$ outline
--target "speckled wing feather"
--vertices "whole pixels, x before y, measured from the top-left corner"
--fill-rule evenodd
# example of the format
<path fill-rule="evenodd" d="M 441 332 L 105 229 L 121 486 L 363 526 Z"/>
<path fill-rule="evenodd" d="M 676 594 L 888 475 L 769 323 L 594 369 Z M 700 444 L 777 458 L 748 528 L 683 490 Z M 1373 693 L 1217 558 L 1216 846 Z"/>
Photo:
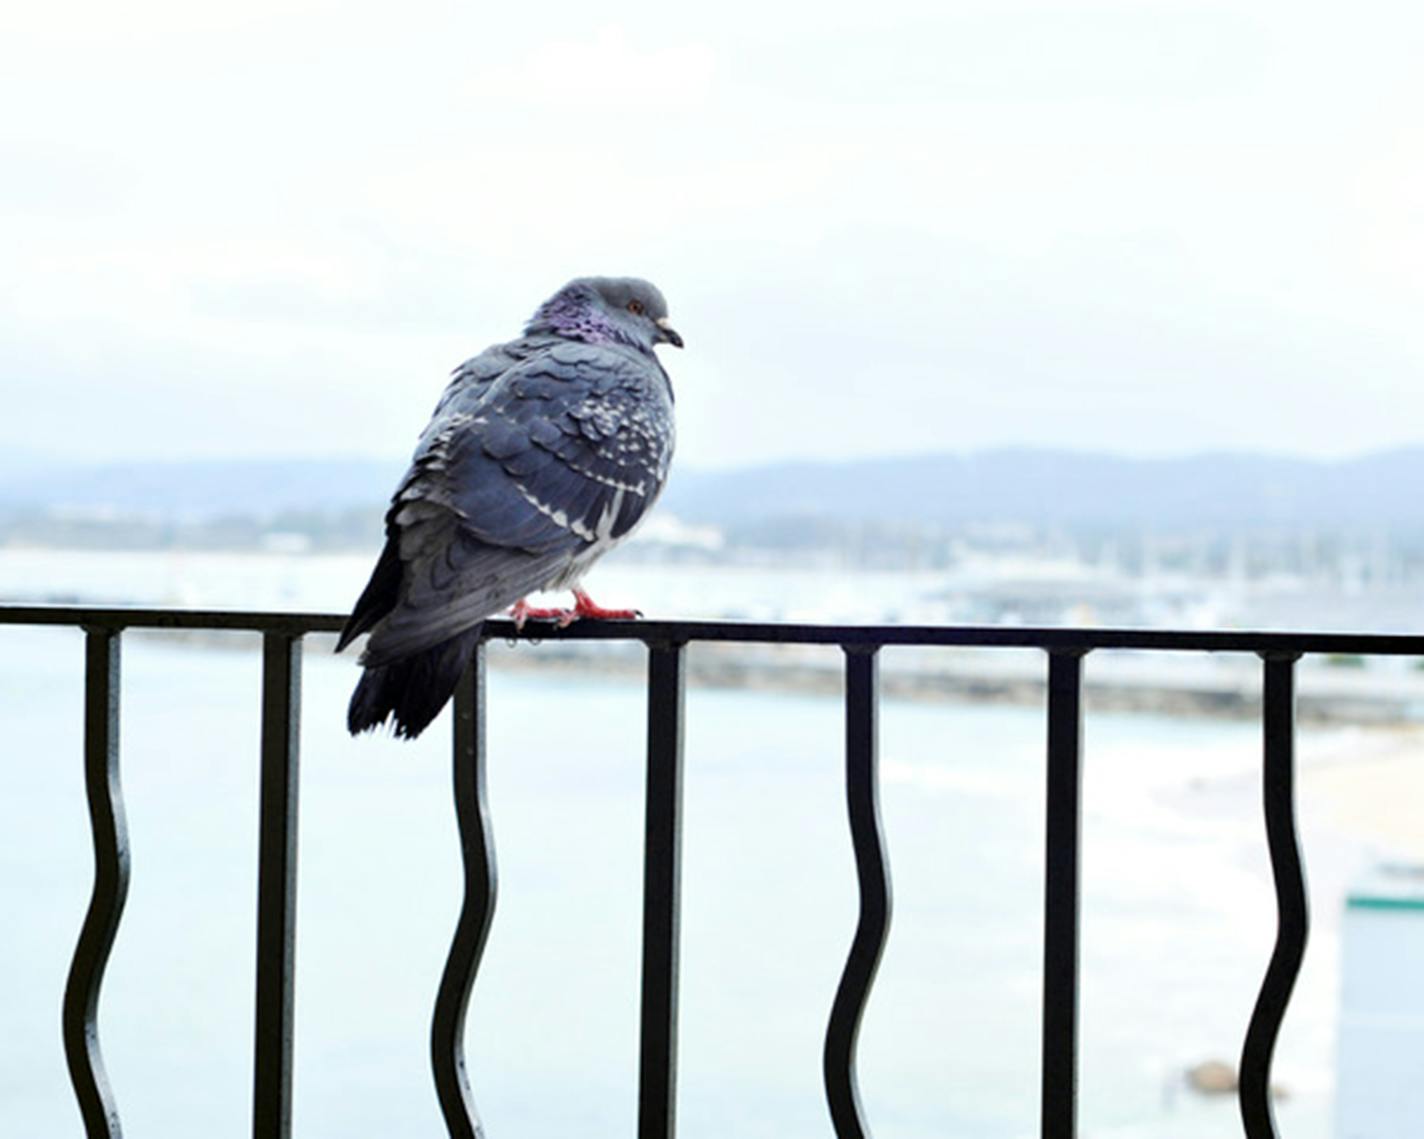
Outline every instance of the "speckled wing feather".
<path fill-rule="evenodd" d="M 526 339 L 492 349 L 457 369 L 387 514 L 387 531 L 399 560 L 400 582 L 394 606 L 364 626 L 374 629 L 362 663 L 380 665 L 450 639 L 533 591 L 573 582 L 590 562 L 631 533 L 663 488 L 673 447 L 671 389 L 655 358 L 617 345 L 596 345 L 550 337 Z M 354 637 L 361 604 L 348 629 Z"/>

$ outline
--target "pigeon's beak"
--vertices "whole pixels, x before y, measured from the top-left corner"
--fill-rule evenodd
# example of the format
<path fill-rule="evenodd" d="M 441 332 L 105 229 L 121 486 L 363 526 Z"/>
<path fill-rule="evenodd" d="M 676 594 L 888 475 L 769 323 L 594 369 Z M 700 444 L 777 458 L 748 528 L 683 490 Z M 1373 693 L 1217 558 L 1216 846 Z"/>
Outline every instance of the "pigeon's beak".
<path fill-rule="evenodd" d="M 664 317 L 656 321 L 659 331 L 657 341 L 661 343 L 669 343 L 678 348 L 684 348 L 684 342 L 679 333 L 670 326 L 669 318 Z"/>

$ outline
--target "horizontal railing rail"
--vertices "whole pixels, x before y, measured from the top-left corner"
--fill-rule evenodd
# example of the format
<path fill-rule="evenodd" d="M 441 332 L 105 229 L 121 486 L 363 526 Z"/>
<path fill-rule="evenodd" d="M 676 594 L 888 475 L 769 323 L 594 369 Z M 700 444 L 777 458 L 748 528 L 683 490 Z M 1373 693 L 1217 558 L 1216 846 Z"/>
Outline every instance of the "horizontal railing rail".
<path fill-rule="evenodd" d="M 1154 628 L 825 624 L 645 620 L 577 622 L 565 628 L 535 622 L 518 631 L 512 621 L 497 619 L 485 622 L 485 638 L 542 641 L 620 640 L 649 644 L 668 641 L 722 643 L 1032 648 L 1064 651 L 1123 650 L 1389 656 L 1424 656 L 1424 634 L 1225 630 L 1179 630 Z M 319 613 L 108 607 L 0 605 L 0 625 L 50 625 L 112 629 L 176 629 L 200 631 L 244 631 L 296 635 L 340 632 L 347 619 L 342 615 Z"/>
<path fill-rule="evenodd" d="M 642 642 L 649 652 L 638 1134 L 643 1139 L 669 1139 L 675 1131 L 684 656 L 689 643 L 748 643 L 840 646 L 845 656 L 845 792 L 860 898 L 859 916 L 824 1037 L 823 1072 L 828 1111 L 838 1138 L 870 1135 L 856 1079 L 856 1037 L 889 931 L 892 893 L 877 800 L 878 651 L 892 645 L 1038 649 L 1046 656 L 1047 719 L 1040 1134 L 1046 1139 L 1074 1139 L 1077 1120 L 1083 658 L 1096 650 L 1248 653 L 1263 660 L 1262 801 L 1278 911 L 1277 936 L 1241 1048 L 1238 1099 L 1246 1139 L 1277 1137 L 1270 1101 L 1271 1059 L 1307 942 L 1308 910 L 1294 805 L 1295 665 L 1304 653 L 1424 657 L 1424 635 L 1134 629 L 770 624 L 699 621 L 584 622 L 564 628 L 488 621 L 485 639 Z M 301 647 L 306 635 L 338 632 L 346 619 L 332 614 L 0 605 L 0 625 L 65 626 L 85 631 L 84 767 L 95 859 L 93 888 L 64 993 L 62 1029 L 71 1080 L 88 1137 L 114 1139 L 122 1129 L 98 1044 L 97 1011 L 105 967 L 118 930 L 129 879 L 128 845 L 119 776 L 120 642 L 125 630 L 246 631 L 263 638 L 253 1132 L 260 1139 L 286 1139 L 291 1129 Z M 493 916 L 497 879 L 485 786 L 485 652 L 481 642 L 454 696 L 452 772 L 465 882 L 462 907 L 434 1006 L 430 1045 L 436 1093 L 451 1137 L 483 1136 L 464 1062 L 465 1011 Z"/>

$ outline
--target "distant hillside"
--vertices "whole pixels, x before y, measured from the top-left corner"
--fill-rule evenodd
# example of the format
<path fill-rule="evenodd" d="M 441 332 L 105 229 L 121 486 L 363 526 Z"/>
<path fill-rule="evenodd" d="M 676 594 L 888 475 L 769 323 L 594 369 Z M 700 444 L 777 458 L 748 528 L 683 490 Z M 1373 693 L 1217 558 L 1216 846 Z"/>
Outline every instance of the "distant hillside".
<path fill-rule="evenodd" d="M 781 519 L 957 524 L 1010 522 L 1074 526 L 1392 526 L 1424 529 L 1424 446 L 1334 462 L 1243 454 L 1209 454 L 1173 459 L 1141 459 L 1099 454 L 1023 449 L 828 463 L 794 462 L 719 473 L 676 468 L 663 509 L 691 522 L 727 525 Z M 131 463 L 0 474 L 0 508 L 202 518 L 383 509 L 405 461 L 344 458 Z"/>
<path fill-rule="evenodd" d="M 0 508 L 128 514 L 162 517 L 268 516 L 293 511 L 342 511 L 360 507 L 383 508 L 406 464 L 404 459 L 315 458 L 311 459 L 245 459 L 128 463 L 89 467 L 64 466 L 40 471 L 30 464 L 23 475 L 0 477 Z"/>
<path fill-rule="evenodd" d="M 1288 525 L 1292 526 L 1393 525 L 1424 526 L 1424 446 L 1336 462 L 1230 453 L 1163 459 L 1140 459 L 1089 453 L 1019 449 L 834 463 L 789 463 L 721 473 L 677 473 L 669 489 L 665 506 L 690 522 L 725 522 L 777 518 L 833 517 L 952 525 L 979 522 L 1108 526 L 1145 524 L 1183 526 Z"/>

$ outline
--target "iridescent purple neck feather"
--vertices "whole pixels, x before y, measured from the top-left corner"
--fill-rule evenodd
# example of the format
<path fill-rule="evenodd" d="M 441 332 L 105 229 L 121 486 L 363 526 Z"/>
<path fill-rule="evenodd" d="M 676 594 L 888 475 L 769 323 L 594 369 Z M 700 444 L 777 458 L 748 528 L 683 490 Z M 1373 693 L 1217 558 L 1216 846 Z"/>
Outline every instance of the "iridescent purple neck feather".
<path fill-rule="evenodd" d="M 582 288 L 572 287 L 560 291 L 540 306 L 526 327 L 526 334 L 549 333 L 594 344 L 623 344 L 651 354 L 652 345 L 641 340 L 621 322 L 612 319 L 594 292 Z"/>

